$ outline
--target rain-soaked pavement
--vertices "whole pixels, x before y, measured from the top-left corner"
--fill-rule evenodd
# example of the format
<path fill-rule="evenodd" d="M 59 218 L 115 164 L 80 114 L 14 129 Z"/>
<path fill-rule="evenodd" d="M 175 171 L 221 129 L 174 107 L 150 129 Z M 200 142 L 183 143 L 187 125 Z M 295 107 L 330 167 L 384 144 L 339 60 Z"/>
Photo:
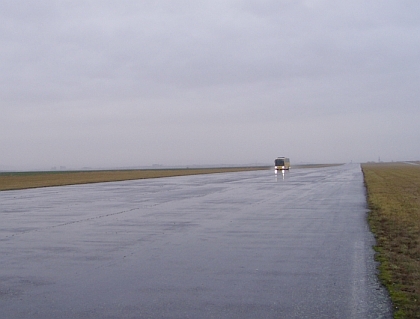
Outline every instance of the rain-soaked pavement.
<path fill-rule="evenodd" d="M 273 171 L 261 171 L 191 176 L 0 192 L 0 318 L 26 319 L 71 318 L 374 318 L 391 318 L 388 296 L 376 279 L 372 248 L 373 240 L 366 223 L 366 207 L 362 173 L 358 164 L 318 169 L 297 169 L 275 176 Z"/>

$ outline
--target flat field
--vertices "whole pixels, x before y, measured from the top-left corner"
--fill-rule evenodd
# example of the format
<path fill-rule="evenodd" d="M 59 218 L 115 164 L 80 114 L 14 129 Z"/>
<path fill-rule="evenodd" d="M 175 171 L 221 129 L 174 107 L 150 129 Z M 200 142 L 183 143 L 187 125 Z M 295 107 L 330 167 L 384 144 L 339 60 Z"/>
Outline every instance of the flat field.
<path fill-rule="evenodd" d="M 269 167 L 255 166 L 257 167 L 234 167 L 212 168 L 172 169 L 154 169 L 132 170 L 109 170 L 87 171 L 64 171 L 26 172 L 0 173 L 0 191 L 55 186 L 105 182 L 129 180 L 165 177 L 202 174 L 246 171 L 257 170 L 265 170 Z"/>
<path fill-rule="evenodd" d="M 420 318 L 420 165 L 412 165 L 405 163 L 382 163 L 372 164 L 368 163 L 362 165 L 368 196 L 368 201 L 370 210 L 369 223 L 377 241 L 376 245 L 377 258 L 380 263 L 380 278 L 388 289 L 394 306 L 394 318 Z"/>

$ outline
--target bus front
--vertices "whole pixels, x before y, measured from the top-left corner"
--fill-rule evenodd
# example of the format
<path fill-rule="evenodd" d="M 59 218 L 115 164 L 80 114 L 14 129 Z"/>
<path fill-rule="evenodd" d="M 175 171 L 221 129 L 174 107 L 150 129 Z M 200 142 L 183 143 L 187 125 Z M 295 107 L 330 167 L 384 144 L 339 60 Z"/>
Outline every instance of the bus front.
<path fill-rule="evenodd" d="M 280 158 L 275 159 L 275 171 L 280 170 L 285 170 L 289 169 L 290 165 L 289 163 L 290 163 L 288 159 L 283 157 L 278 157 Z"/>

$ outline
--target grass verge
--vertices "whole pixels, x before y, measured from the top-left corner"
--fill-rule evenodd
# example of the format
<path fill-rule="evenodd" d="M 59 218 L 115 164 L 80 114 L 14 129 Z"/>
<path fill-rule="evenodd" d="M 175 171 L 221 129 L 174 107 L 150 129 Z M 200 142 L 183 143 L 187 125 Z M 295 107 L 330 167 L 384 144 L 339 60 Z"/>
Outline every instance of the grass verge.
<path fill-rule="evenodd" d="M 413 165 L 401 163 L 383 163 L 371 164 L 362 164 L 363 173 L 367 190 L 368 202 L 370 211 L 369 216 L 369 225 L 376 238 L 376 258 L 380 262 L 379 271 L 379 278 L 389 291 L 394 307 L 394 318 L 420 318 L 420 191 L 420 165 Z"/>
<path fill-rule="evenodd" d="M 92 183 L 119 181 L 152 178 L 167 177 L 189 175 L 204 174 L 260 170 L 268 169 L 268 167 L 256 166 L 258 167 L 235 167 L 188 169 L 154 169 L 132 170 L 112 170 L 90 171 L 77 171 L 57 172 L 53 171 L 41 172 L 28 172 L 0 173 L 0 191 L 55 186 L 59 186 Z"/>

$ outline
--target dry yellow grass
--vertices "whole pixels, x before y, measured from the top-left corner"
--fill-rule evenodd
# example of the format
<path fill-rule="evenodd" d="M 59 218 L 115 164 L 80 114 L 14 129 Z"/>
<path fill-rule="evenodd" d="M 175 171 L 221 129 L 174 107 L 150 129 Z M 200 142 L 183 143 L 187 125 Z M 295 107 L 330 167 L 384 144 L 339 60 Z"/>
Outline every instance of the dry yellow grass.
<path fill-rule="evenodd" d="M 368 200 L 370 209 L 369 222 L 377 241 L 377 257 L 380 262 L 380 278 L 389 290 L 395 309 L 394 318 L 420 318 L 420 181 L 420 166 L 401 163 L 382 164 L 362 164 L 368 195 Z"/>
<path fill-rule="evenodd" d="M 32 172 L 0 173 L 0 191 L 32 188 L 53 186 L 57 186 L 92 183 L 118 181 L 140 179 L 166 177 L 188 175 L 205 174 L 229 172 L 233 172 L 268 169 L 267 167 L 226 167 L 222 168 L 183 169 L 159 169 L 137 170 L 80 171 L 54 172 Z"/>

